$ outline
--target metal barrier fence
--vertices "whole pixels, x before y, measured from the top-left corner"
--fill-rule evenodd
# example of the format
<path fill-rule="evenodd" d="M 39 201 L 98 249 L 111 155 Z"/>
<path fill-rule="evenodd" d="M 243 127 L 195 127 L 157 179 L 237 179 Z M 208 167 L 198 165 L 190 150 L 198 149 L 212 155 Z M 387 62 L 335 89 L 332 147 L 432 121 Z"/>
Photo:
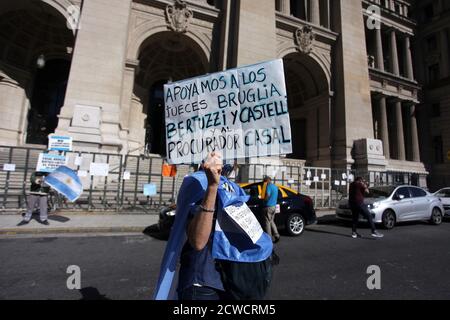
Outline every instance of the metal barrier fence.
<path fill-rule="evenodd" d="M 162 206 L 173 203 L 184 176 L 191 170 L 189 166 L 177 166 L 177 175 L 173 177 L 162 177 L 162 171 L 163 159 L 156 156 L 141 156 L 86 152 L 68 152 L 63 154 L 67 157 L 67 166 L 77 171 L 83 184 L 84 191 L 81 197 L 74 203 L 70 203 L 56 196 L 52 196 L 52 203 L 55 208 L 71 210 L 106 211 L 131 210 L 152 211 Z M 47 151 L 41 148 L 33 148 L 0 146 L 0 163 L 1 167 L 0 176 L 0 190 L 0 212 L 25 210 L 27 205 L 27 197 L 30 187 L 30 176 L 36 169 L 39 154 Z M 108 165 L 109 171 L 107 176 L 98 176 L 90 175 L 90 163 L 100 163 Z M 151 183 L 155 184 L 157 191 L 155 196 L 144 196 L 144 186 Z M 5 164 L 14 164 L 14 170 L 5 171 Z"/>
<path fill-rule="evenodd" d="M 69 203 L 56 196 L 52 196 L 52 203 L 54 207 L 68 210 L 113 211 L 153 211 L 159 207 L 173 203 L 176 199 L 178 190 L 185 175 L 194 170 L 189 165 L 178 165 L 176 177 L 162 177 L 163 158 L 156 156 L 142 156 L 98 153 L 80 152 L 65 152 L 68 167 L 78 171 L 84 187 L 83 195 L 74 203 Z M 408 184 L 417 185 L 420 176 L 409 173 L 381 172 L 363 172 L 326 168 L 298 166 L 250 164 L 240 166 L 237 182 L 260 182 L 265 175 L 273 176 L 275 183 L 283 185 L 312 198 L 316 208 L 335 208 L 340 200 L 348 196 L 348 186 L 356 176 L 360 175 L 370 182 L 370 186 Z M 42 148 L 35 148 L 0 146 L 0 164 L 3 168 L 0 174 L 0 212 L 24 210 L 27 204 L 26 196 L 30 187 L 30 176 L 35 171 L 38 158 L 40 153 L 47 152 Z M 90 175 L 90 163 L 101 163 L 109 165 L 109 172 L 107 176 L 98 176 Z M 156 195 L 147 197 L 144 193 L 144 186 L 151 183 L 157 186 Z M 15 168 L 11 171 L 5 171 L 4 164 L 14 164 Z"/>

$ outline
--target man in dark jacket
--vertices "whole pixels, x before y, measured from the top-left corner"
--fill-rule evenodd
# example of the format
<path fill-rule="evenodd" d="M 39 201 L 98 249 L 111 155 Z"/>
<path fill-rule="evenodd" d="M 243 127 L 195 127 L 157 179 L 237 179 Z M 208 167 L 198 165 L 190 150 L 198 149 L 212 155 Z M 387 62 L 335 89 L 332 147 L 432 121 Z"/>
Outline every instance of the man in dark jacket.
<path fill-rule="evenodd" d="M 357 177 L 354 182 L 350 184 L 349 193 L 349 203 L 352 213 L 352 219 L 353 223 L 352 228 L 352 238 L 359 238 L 362 236 L 357 233 L 357 226 L 359 219 L 359 215 L 361 215 L 367 219 L 369 223 L 372 230 L 372 236 L 376 238 L 381 238 L 384 236 L 377 232 L 373 220 L 372 216 L 369 211 L 367 205 L 364 204 L 364 195 L 369 193 L 367 185 L 361 177 Z"/>
<path fill-rule="evenodd" d="M 50 187 L 46 185 L 44 180 L 48 173 L 40 172 L 34 172 L 31 176 L 30 180 L 31 184 L 30 192 L 27 198 L 28 205 L 26 214 L 22 222 L 19 223 L 19 226 L 24 225 L 29 223 L 31 219 L 33 211 L 36 205 L 39 204 L 40 212 L 40 218 L 39 222 L 45 225 L 49 225 L 48 219 L 48 209 L 47 200 Z"/>

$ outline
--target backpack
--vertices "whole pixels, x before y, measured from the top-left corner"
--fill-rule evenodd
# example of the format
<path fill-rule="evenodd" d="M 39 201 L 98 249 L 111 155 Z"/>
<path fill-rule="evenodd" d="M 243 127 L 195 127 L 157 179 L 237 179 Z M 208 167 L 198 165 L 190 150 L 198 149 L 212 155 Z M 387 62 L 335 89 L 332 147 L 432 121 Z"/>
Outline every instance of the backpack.
<path fill-rule="evenodd" d="M 218 207 L 216 223 L 213 240 L 212 253 L 216 263 L 216 268 L 220 274 L 222 282 L 228 298 L 231 300 L 263 300 L 272 281 L 273 247 L 272 240 L 264 231 L 257 241 L 253 242 L 227 214 L 224 209 L 229 206 L 239 206 L 244 205 L 248 198 L 244 191 L 238 186 L 231 181 L 220 181 L 226 183 L 228 187 L 219 187 L 218 194 Z M 231 188 L 235 192 L 230 192 Z"/>

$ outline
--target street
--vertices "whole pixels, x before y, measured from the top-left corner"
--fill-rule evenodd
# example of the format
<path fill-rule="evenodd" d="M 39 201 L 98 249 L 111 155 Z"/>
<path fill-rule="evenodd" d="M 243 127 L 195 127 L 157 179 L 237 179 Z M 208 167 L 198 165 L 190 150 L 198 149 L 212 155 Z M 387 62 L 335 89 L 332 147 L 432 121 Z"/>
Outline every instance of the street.
<path fill-rule="evenodd" d="M 275 267 L 272 287 L 268 298 L 275 300 L 340 299 L 450 299 L 450 222 L 446 221 L 440 226 L 432 226 L 426 223 L 412 223 L 400 225 L 391 231 L 382 230 L 386 238 L 374 240 L 369 237 L 370 230 L 363 226 L 359 230 L 364 239 L 351 239 L 349 226 L 338 222 L 329 217 L 324 217 L 318 225 L 308 227 L 303 236 L 296 238 L 283 237 L 275 249 L 280 258 L 280 264 Z M 0 268 L 0 299 L 67 299 L 71 300 L 86 299 L 151 299 L 166 242 L 141 234 L 77 235 L 1 237 L 0 242 L 0 253 L 2 257 Z M 72 265 L 80 266 L 81 272 L 81 290 L 69 290 L 66 284 L 68 277 L 67 268 Z M 381 271 L 381 290 L 369 290 L 367 286 L 367 268 L 373 265 L 379 266 Z"/>

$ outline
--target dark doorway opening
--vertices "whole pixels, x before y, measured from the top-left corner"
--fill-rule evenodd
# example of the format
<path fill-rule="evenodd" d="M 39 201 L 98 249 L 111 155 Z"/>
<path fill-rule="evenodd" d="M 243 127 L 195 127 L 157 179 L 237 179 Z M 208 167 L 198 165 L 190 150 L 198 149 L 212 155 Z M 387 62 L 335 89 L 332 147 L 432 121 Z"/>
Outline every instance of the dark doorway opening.
<path fill-rule="evenodd" d="M 164 86 L 167 82 L 167 80 L 162 80 L 154 83 L 150 89 L 150 97 L 147 111 L 146 132 L 145 144 L 147 151 L 154 154 L 158 154 L 164 157 L 166 156 L 166 141 L 165 124 L 164 101 Z"/>
<path fill-rule="evenodd" d="M 63 105 L 66 91 L 70 68 L 70 61 L 62 59 L 54 59 L 46 62 L 46 66 L 38 70 L 34 82 L 33 92 L 31 100 L 31 107 L 28 116 L 28 123 L 26 143 L 48 145 L 48 135 L 54 133 L 58 125 L 58 116 Z"/>
<path fill-rule="evenodd" d="M 307 135 L 306 137 L 307 132 L 306 127 L 307 123 L 306 119 L 300 119 L 296 120 L 291 120 L 292 136 L 293 153 L 287 157 L 293 159 L 307 159 Z"/>

